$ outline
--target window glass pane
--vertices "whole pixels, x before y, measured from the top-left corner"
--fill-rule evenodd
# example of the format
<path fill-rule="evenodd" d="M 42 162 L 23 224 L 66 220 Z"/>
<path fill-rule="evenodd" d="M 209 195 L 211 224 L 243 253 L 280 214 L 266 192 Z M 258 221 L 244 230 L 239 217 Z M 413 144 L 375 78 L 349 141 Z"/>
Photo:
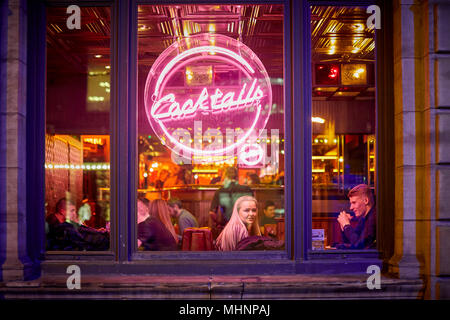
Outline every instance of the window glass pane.
<path fill-rule="evenodd" d="M 110 9 L 103 7 L 82 7 L 79 15 L 80 19 L 79 29 L 76 23 L 76 11 L 68 15 L 65 8 L 47 8 L 47 77 L 46 110 L 45 173 L 45 189 L 47 250 L 107 250 L 109 246 L 110 203 L 109 199 L 110 175 Z"/>
<path fill-rule="evenodd" d="M 312 211 L 312 250 L 331 249 L 360 249 L 375 248 L 376 222 L 375 206 L 373 200 L 376 183 L 376 143 L 375 134 L 376 130 L 375 75 L 375 30 L 366 26 L 368 15 L 365 7 L 345 7 L 311 6 L 312 88 L 312 182 L 313 188 Z M 349 198 L 349 193 L 355 186 L 360 186 L 353 190 Z"/>
<path fill-rule="evenodd" d="M 284 241 L 284 158 L 283 43 L 283 5 L 172 5 L 168 6 L 140 5 L 138 9 L 138 187 L 137 214 L 137 244 L 139 250 L 183 250 L 187 251 L 220 250 L 239 250 L 244 248 L 267 249 L 270 244 L 257 246 L 250 236 L 267 236 L 274 248 L 282 250 Z M 258 202 L 248 199 L 236 200 L 244 195 L 252 195 Z M 240 210 L 233 213 L 234 203 L 241 203 Z"/>

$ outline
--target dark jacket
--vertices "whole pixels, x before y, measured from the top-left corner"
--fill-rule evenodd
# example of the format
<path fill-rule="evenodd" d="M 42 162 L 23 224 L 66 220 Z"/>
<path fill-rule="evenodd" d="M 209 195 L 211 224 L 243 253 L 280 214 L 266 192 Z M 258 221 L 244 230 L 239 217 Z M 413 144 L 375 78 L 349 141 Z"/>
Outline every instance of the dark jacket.
<path fill-rule="evenodd" d="M 344 226 L 343 235 L 344 244 L 338 247 L 341 249 L 366 249 L 375 248 L 376 244 L 376 209 L 374 205 L 365 217 L 361 217 L 355 227 L 348 225 Z"/>
<path fill-rule="evenodd" d="M 168 251 L 177 250 L 177 244 L 171 233 L 167 229 L 162 222 L 157 219 L 153 217 L 150 217 L 138 224 L 138 239 L 142 242 L 142 246 L 144 250 L 160 251 Z"/>
<path fill-rule="evenodd" d="M 109 249 L 109 233 L 103 233 L 91 228 L 75 223 L 66 222 L 60 223 L 55 222 L 54 220 L 48 219 L 49 229 L 47 236 L 47 250 L 63 250 L 65 251 L 69 250 L 82 251 L 86 250 L 91 251 L 101 251 Z"/>

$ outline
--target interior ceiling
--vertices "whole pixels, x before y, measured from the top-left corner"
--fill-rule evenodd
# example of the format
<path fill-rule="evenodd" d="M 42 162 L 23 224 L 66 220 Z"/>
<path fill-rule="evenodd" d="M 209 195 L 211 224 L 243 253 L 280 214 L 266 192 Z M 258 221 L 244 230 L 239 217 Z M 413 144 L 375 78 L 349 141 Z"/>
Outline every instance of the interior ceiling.
<path fill-rule="evenodd" d="M 375 46 L 374 35 L 374 29 L 369 29 L 366 25 L 366 21 L 369 16 L 363 7 L 344 7 L 312 6 L 311 11 L 312 57 L 313 62 L 325 62 L 329 61 L 350 62 L 374 62 L 374 50 Z"/>
<path fill-rule="evenodd" d="M 52 7 L 47 9 L 47 65 L 48 75 L 66 73 L 79 73 L 84 74 L 90 71 L 103 71 L 110 72 L 105 67 L 110 66 L 110 38 L 111 32 L 110 15 L 110 11 L 109 7 L 81 7 L 81 30 L 75 29 L 69 30 L 66 24 L 67 20 L 70 15 L 66 13 L 66 7 L 62 8 L 58 7 Z"/>
<path fill-rule="evenodd" d="M 140 5 L 138 9 L 138 52 L 139 66 L 148 70 L 161 52 L 180 37 L 207 32 L 220 33 L 240 40 L 257 53 L 263 63 L 270 71 L 271 77 L 283 77 L 283 5 Z M 66 24 L 68 16 L 65 8 L 49 8 L 47 12 L 47 61 L 49 74 L 67 72 L 86 73 L 90 71 L 109 71 L 110 59 L 110 11 L 108 7 L 82 7 L 81 16 L 81 30 L 68 30 Z M 332 63 L 349 62 L 374 64 L 375 54 L 374 30 L 366 27 L 367 14 L 365 8 L 351 7 L 311 6 L 311 13 L 311 55 L 313 64 L 320 62 Z M 352 89 L 359 90 L 358 96 L 373 97 L 373 86 L 367 85 Z M 336 97 L 336 93 L 344 88 L 337 88 L 335 93 L 330 92 L 324 97 L 316 94 L 317 90 L 313 87 L 313 97 L 320 99 L 331 99 Z"/>
<path fill-rule="evenodd" d="M 368 16 L 364 7 L 343 7 L 321 6 L 311 6 L 311 46 L 312 50 L 311 55 L 313 66 L 318 63 L 329 63 L 338 64 L 343 63 L 366 64 L 367 68 L 366 72 L 370 70 L 374 70 L 375 56 L 375 34 L 373 28 L 369 29 L 366 24 Z M 369 79 L 368 84 L 360 85 L 335 85 L 323 86 L 313 83 L 313 100 L 375 100 L 375 88 L 373 83 Z"/>
<path fill-rule="evenodd" d="M 219 33 L 240 40 L 253 50 L 267 67 L 272 77 L 282 77 L 283 73 L 283 7 L 279 5 L 190 5 L 168 6 L 143 5 L 138 7 L 138 13 L 139 65 L 148 70 L 161 52 L 179 38 L 204 33 Z"/>

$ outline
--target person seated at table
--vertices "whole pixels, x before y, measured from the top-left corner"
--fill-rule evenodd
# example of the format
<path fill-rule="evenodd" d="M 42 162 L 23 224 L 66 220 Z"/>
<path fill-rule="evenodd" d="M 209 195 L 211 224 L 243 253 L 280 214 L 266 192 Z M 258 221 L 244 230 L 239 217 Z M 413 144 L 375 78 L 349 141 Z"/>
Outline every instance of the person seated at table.
<path fill-rule="evenodd" d="M 178 238 L 181 240 L 183 233 L 186 228 L 198 228 L 199 226 L 197 219 L 188 211 L 182 207 L 182 203 L 179 199 L 175 198 L 171 198 L 168 202 L 168 206 L 170 213 L 171 217 L 175 219 L 178 224 L 179 230 L 179 234 Z"/>
<path fill-rule="evenodd" d="M 105 250 L 109 248 L 109 233 L 104 229 L 96 229 L 83 225 L 80 223 L 74 202 L 69 199 L 61 198 L 56 205 L 55 212 L 46 217 L 46 221 L 48 225 L 47 244 L 47 250 L 100 250 Z"/>
<path fill-rule="evenodd" d="M 354 212 L 355 216 L 354 219 L 352 216 L 344 211 L 341 211 L 337 219 L 342 231 L 343 243 L 337 245 L 337 249 L 364 249 L 375 248 L 376 238 L 376 209 L 373 195 L 369 187 L 364 184 L 360 184 L 351 189 L 348 194 L 350 205 L 350 210 Z M 357 224 L 353 227 L 350 222 L 353 219 L 357 220 Z"/>
<path fill-rule="evenodd" d="M 177 250 L 178 237 L 171 222 L 168 206 L 164 200 L 157 199 L 149 203 L 148 208 L 148 216 L 146 213 L 146 201 L 143 199 L 138 199 L 138 247 L 142 248 L 143 250 L 162 251 L 166 251 Z"/>
<path fill-rule="evenodd" d="M 261 236 L 261 233 L 258 222 L 258 217 L 257 200 L 251 196 L 242 196 L 236 200 L 233 209 L 232 214 L 230 219 L 216 240 L 216 246 L 219 251 L 230 251 L 235 250 L 238 243 L 242 240 L 251 236 Z"/>
<path fill-rule="evenodd" d="M 276 236 L 276 228 L 277 220 L 273 217 L 275 217 L 275 204 L 273 201 L 269 200 L 265 202 L 263 213 L 264 213 L 261 217 L 260 223 L 260 227 L 262 234 L 265 234 L 265 231 L 267 231 L 267 235 L 274 236 Z"/>

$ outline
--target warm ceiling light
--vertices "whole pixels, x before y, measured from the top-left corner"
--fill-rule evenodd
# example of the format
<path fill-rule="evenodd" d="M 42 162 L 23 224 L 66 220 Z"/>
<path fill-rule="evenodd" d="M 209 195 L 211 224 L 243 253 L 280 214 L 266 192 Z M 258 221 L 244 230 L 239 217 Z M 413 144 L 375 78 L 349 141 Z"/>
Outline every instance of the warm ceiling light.
<path fill-rule="evenodd" d="M 336 46 L 330 46 L 328 53 L 330 55 L 335 54 L 336 50 Z"/>
<path fill-rule="evenodd" d="M 366 71 L 362 68 L 357 69 L 353 74 L 353 77 L 358 79 L 360 78 L 360 74 L 365 72 Z"/>
<path fill-rule="evenodd" d="M 108 65 L 104 67 L 107 69 L 110 69 L 110 66 Z"/>
<path fill-rule="evenodd" d="M 312 117 L 312 122 L 316 123 L 320 123 L 322 124 L 326 121 L 322 118 L 318 117 Z"/>
<path fill-rule="evenodd" d="M 317 91 L 328 92 L 334 92 L 339 88 L 335 87 L 318 87 L 314 89 Z"/>
<path fill-rule="evenodd" d="M 341 75 L 343 75 L 341 83 L 343 84 L 341 85 L 359 85 L 366 84 L 367 82 L 367 68 L 365 64 L 342 64 L 342 70 Z"/>
<path fill-rule="evenodd" d="M 100 102 L 105 100 L 106 99 L 102 96 L 88 96 L 88 101 L 95 102 Z"/>
<path fill-rule="evenodd" d="M 93 57 L 97 58 L 101 58 L 103 56 L 99 54 L 98 54 Z"/>
<path fill-rule="evenodd" d="M 186 67 L 185 76 L 186 74 L 186 79 L 188 82 L 192 81 L 194 77 L 194 73 L 191 69 L 190 67 Z"/>
<path fill-rule="evenodd" d="M 361 23 L 356 23 L 358 24 L 354 24 L 353 27 L 356 30 L 354 31 L 360 32 L 364 31 L 364 25 Z"/>

